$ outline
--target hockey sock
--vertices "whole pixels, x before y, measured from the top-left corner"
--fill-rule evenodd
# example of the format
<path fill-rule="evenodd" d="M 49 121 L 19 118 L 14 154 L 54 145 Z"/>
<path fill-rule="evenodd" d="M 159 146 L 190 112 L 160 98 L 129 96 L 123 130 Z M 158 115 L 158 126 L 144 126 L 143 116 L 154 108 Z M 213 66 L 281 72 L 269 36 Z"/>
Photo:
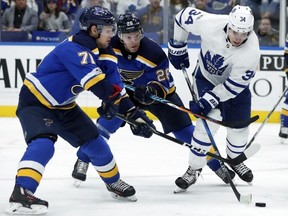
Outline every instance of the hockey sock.
<path fill-rule="evenodd" d="M 54 154 L 54 143 L 52 140 L 45 138 L 38 138 L 31 141 L 26 150 L 21 160 L 18 165 L 18 170 L 16 180 L 16 184 L 22 187 L 27 189 L 33 193 L 35 192 L 42 178 L 43 173 L 46 165 L 53 156 Z"/>
<path fill-rule="evenodd" d="M 112 153 L 107 143 L 102 136 L 98 136 L 98 137 L 92 140 L 81 146 L 83 150 L 83 152 L 87 154 L 88 155 L 90 159 L 92 164 L 102 179 L 105 183 L 113 183 L 117 181 L 120 177 L 120 176 L 117 165 L 115 161 Z"/>
<path fill-rule="evenodd" d="M 82 146 L 80 146 L 76 154 L 78 158 L 79 159 L 84 162 L 87 163 L 91 162 L 89 156 L 85 153 L 84 152 L 82 148 Z"/>

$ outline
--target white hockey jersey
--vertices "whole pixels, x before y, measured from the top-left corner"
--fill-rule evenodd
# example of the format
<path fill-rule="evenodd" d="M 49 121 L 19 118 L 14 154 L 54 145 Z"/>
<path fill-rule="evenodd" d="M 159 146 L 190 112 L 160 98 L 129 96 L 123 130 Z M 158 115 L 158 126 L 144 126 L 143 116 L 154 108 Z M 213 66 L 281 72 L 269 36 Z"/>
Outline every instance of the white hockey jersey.
<path fill-rule="evenodd" d="M 242 90 L 248 86 L 255 73 L 260 57 L 259 41 L 254 31 L 252 31 L 245 43 L 237 47 L 232 46 L 230 42 L 227 39 L 227 25 L 229 17 L 228 15 L 222 15 L 210 14 L 191 7 L 187 7 L 181 11 L 176 15 L 174 27 L 174 41 L 182 42 L 186 41 L 189 33 L 201 36 L 201 50 L 198 57 L 198 63 L 202 73 L 205 78 L 215 85 L 212 92 L 219 97 L 221 102 L 228 100 L 237 96 Z"/>

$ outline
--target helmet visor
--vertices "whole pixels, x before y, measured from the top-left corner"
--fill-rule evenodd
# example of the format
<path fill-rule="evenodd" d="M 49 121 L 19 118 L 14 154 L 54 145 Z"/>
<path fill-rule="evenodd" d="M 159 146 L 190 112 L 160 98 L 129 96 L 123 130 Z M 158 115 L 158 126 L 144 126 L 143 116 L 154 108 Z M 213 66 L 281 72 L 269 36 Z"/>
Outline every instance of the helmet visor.
<path fill-rule="evenodd" d="M 116 24 L 114 25 L 97 25 L 98 30 L 101 34 L 102 35 L 107 36 L 111 36 L 111 37 L 115 36 L 117 31 L 117 27 Z"/>

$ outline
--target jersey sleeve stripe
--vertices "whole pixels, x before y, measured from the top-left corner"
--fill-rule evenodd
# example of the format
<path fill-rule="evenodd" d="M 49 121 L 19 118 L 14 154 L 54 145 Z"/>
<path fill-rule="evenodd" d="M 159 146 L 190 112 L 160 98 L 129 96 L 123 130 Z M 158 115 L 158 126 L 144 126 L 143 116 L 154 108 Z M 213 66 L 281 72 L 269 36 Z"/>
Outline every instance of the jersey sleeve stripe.
<path fill-rule="evenodd" d="M 247 85 L 243 85 L 238 83 L 234 81 L 229 78 L 226 80 L 233 85 L 240 88 L 244 88 L 243 89 L 247 87 Z"/>
<path fill-rule="evenodd" d="M 113 48 L 113 49 L 116 54 L 117 55 L 123 56 L 122 55 L 121 50 L 119 49 Z"/>
<path fill-rule="evenodd" d="M 93 49 L 92 51 L 95 55 L 99 55 L 99 49 L 97 48 Z"/>
<path fill-rule="evenodd" d="M 226 83 L 225 81 L 223 84 L 223 85 L 228 92 L 236 96 L 237 95 L 239 94 L 237 92 L 232 90 Z"/>
<path fill-rule="evenodd" d="M 151 68 L 155 68 L 157 65 L 147 59 L 142 56 L 138 55 L 136 59 L 142 63 L 146 65 Z"/>
<path fill-rule="evenodd" d="M 104 79 L 105 78 L 105 74 L 100 74 L 96 76 L 95 76 L 90 79 L 86 81 L 86 84 L 85 82 L 83 86 L 84 88 L 84 89 L 88 90 L 92 86 L 96 84 L 100 81 Z"/>
<path fill-rule="evenodd" d="M 177 25 L 181 27 L 182 23 L 182 16 L 184 12 L 186 9 L 187 8 L 183 9 L 180 15 L 179 20 L 179 22 L 176 18 L 175 20 L 177 24 Z"/>
<path fill-rule="evenodd" d="M 39 101 L 44 105 L 48 107 L 59 105 L 59 103 L 53 97 L 45 88 L 40 82 L 40 81 L 33 76 L 32 73 L 28 73 L 24 82 L 24 85 L 26 85 Z"/>
<path fill-rule="evenodd" d="M 99 56 L 99 60 L 106 60 L 111 61 L 117 64 L 118 62 L 118 60 L 115 56 L 107 54 L 102 54 Z"/>

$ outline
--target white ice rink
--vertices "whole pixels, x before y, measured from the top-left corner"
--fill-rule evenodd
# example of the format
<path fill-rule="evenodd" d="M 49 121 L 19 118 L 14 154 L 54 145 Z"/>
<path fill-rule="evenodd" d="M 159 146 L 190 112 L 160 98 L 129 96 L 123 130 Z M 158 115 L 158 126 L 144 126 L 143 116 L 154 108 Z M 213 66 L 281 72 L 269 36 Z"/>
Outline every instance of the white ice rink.
<path fill-rule="evenodd" d="M 56 144 L 56 150 L 54 156 L 46 168 L 43 179 L 35 195 L 49 202 L 48 216 L 158 216 L 270 216 L 288 216 L 288 144 L 280 144 L 278 136 L 279 124 L 266 124 L 254 142 L 262 145 L 260 151 L 245 163 L 253 170 L 254 176 L 253 187 L 237 178 L 236 186 L 241 194 L 246 195 L 251 193 L 253 197 L 251 204 L 240 204 L 237 200 L 229 185 L 225 185 L 207 166 L 203 171 L 201 176 L 195 185 L 191 186 L 187 192 L 182 194 L 173 194 L 175 179 L 186 171 L 188 164 L 188 153 L 189 149 L 155 135 L 149 139 L 133 136 L 128 127 L 122 128 L 110 139 L 109 143 L 117 162 L 123 180 L 135 187 L 138 201 L 133 203 L 114 200 L 110 195 L 94 169 L 90 167 L 88 171 L 88 179 L 78 188 L 74 188 L 71 174 L 76 158 L 76 150 L 64 141 L 60 139 Z M 24 152 L 26 146 L 22 134 L 20 124 L 16 118 L 0 118 L 0 216 L 5 215 L 4 211 L 8 204 L 8 200 L 14 186 L 14 179 L 18 163 Z M 225 128 L 220 128 L 215 140 L 223 156 L 225 155 Z M 255 123 L 250 126 L 250 138 L 261 124 Z M 255 202 L 264 202 L 268 204 L 266 208 L 255 207 Z M 160 128 L 159 122 L 155 122 L 156 126 Z"/>

